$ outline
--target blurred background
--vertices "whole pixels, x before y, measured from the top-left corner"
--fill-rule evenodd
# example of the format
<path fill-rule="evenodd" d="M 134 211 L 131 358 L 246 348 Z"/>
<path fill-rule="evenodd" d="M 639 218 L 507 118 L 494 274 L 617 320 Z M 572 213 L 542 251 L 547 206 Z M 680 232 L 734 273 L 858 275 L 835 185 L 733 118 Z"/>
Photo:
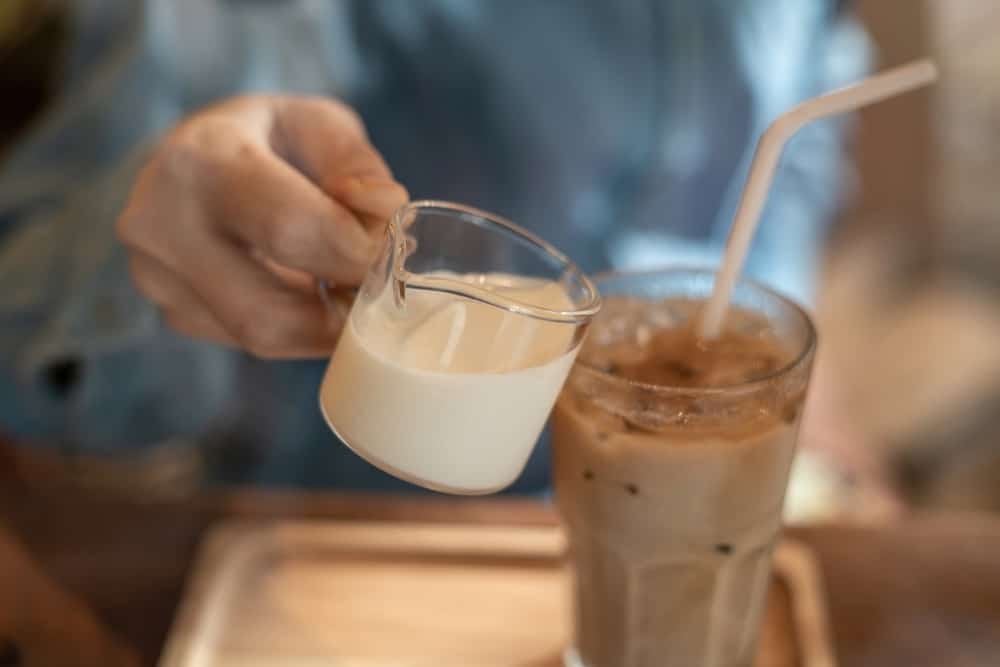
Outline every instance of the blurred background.
<path fill-rule="evenodd" d="M 938 86 L 866 109 L 859 114 L 853 153 L 857 169 L 853 196 L 832 231 L 816 313 L 822 333 L 820 373 L 834 378 L 836 411 L 808 416 L 802 443 L 804 451 L 792 488 L 793 519 L 847 512 L 871 517 L 899 511 L 898 501 L 913 508 L 941 506 L 1000 510 L 1000 270 L 1000 202 L 995 183 L 1000 167 L 1000 77 L 996 76 L 1000 47 L 992 37 L 1000 27 L 1000 13 L 987 0 L 862 0 L 854 5 L 873 41 L 875 62 L 880 69 L 926 55 L 935 57 L 943 73 Z M 21 0 L 0 1 L 0 85 L 17 93 L 0 104 L 0 155 L 43 107 L 57 74 L 67 27 L 59 14 L 36 11 L 45 4 Z M 66 483 L 104 488 L 160 490 L 160 495 L 182 497 L 194 489 L 199 463 L 186 448 L 168 443 L 143 460 L 119 466 L 76 460 L 69 464 L 57 456 L 8 449 L 0 461 L 0 477 L 17 475 L 45 485 Z M 73 367 L 53 368 L 54 382 L 72 382 Z M 885 489 L 870 489 L 872 475 L 896 497 L 886 505 Z"/>
<path fill-rule="evenodd" d="M 930 54 L 941 66 L 942 80 L 932 88 L 872 107 L 858 114 L 853 152 L 857 169 L 852 198 L 841 215 L 827 248 L 816 314 L 822 337 L 817 372 L 834 381 L 815 384 L 837 395 L 822 397 L 837 409 L 810 409 L 805 419 L 801 451 L 790 493 L 792 520 L 843 518 L 870 520 L 944 510 L 1000 511 L 1000 223 L 1000 39 L 1000 11 L 993 0 L 860 0 L 854 4 L 872 39 L 876 67 L 882 69 Z M 251 510 L 259 516 L 356 515 L 361 511 L 342 502 L 244 496 L 209 505 L 196 498 L 199 460 L 181 444 L 166 443 L 141 460 L 96 462 L 60 455 L 57 449 L 14 448 L 0 432 L 0 529 L 9 524 L 46 571 L 73 592 L 69 598 L 48 589 L 50 598 L 69 609 L 88 599 L 114 629 L 142 648 L 148 663 L 165 633 L 187 567 L 205 526 L 224 514 Z M 44 105 L 58 69 L 66 26 L 59 16 L 31 10 L 36 0 L 0 0 L 0 90 L 19 91 L 0 102 L 0 158 Z M 110 655 L 120 649 L 84 611 L 57 630 Z M 0 593 L 32 583 L 4 573 L 3 562 L 33 568 L 17 546 L 5 545 L 0 530 Z M 124 510 L 114 502 L 123 498 L 142 503 L 183 503 L 183 513 L 155 514 L 152 509 Z M 17 664 L 15 651 L 1 633 L 12 612 L 0 605 L 0 666 Z M 448 506 L 436 511 L 435 517 L 494 516 L 488 508 L 464 511 Z M 394 518 L 413 518 L 411 510 L 364 500 Z M 74 368 L 55 366 L 53 386 L 72 384 Z M 97 659 L 78 664 L 132 664 L 131 658 Z M 150 545 L 130 539 L 134 534 L 158 541 Z M 89 521 L 79 522 L 76 510 L 84 508 Z M 136 616 L 135 605 L 143 605 L 149 616 Z M 45 598 L 26 593 L 17 601 Z"/>
<path fill-rule="evenodd" d="M 885 457 L 892 480 L 906 501 L 916 507 L 981 508 L 1000 511 L 1000 254 L 1000 202 L 995 183 L 1000 166 L 1000 44 L 992 37 L 1000 27 L 1000 14 L 993 3 L 969 0 L 922 2 L 871 0 L 859 3 L 860 12 L 875 43 L 880 64 L 887 67 L 930 53 L 942 68 L 941 82 L 931 89 L 861 111 L 855 154 L 859 170 L 858 193 L 831 243 L 818 315 L 829 366 L 843 378 L 845 412 L 852 416 L 863 440 Z"/>

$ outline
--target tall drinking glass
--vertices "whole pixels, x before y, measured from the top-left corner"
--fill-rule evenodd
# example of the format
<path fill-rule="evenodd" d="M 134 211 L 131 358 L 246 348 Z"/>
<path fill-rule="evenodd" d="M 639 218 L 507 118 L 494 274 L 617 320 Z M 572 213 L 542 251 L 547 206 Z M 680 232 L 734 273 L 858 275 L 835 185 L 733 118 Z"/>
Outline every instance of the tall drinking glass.
<path fill-rule="evenodd" d="M 566 664 L 590 667 L 748 667 L 753 663 L 761 613 L 769 579 L 771 555 L 781 529 L 782 506 L 816 344 L 815 330 L 806 312 L 773 291 L 746 280 L 737 285 L 722 337 L 706 345 L 694 337 L 694 322 L 714 283 L 713 271 L 667 270 L 656 272 L 611 275 L 595 280 L 606 301 L 554 411 L 554 474 L 558 506 L 568 532 L 574 566 L 575 640 Z"/>
<path fill-rule="evenodd" d="M 600 299 L 594 285 L 570 260 L 542 240 L 498 216 L 456 204 L 428 201 L 411 203 L 398 211 L 390 222 L 380 254 L 364 280 L 329 365 L 320 392 L 320 406 L 330 426 L 351 449 L 381 469 L 413 483 L 449 493 L 480 494 L 495 492 L 512 483 L 523 469 L 574 360 L 591 318 L 599 309 Z"/>

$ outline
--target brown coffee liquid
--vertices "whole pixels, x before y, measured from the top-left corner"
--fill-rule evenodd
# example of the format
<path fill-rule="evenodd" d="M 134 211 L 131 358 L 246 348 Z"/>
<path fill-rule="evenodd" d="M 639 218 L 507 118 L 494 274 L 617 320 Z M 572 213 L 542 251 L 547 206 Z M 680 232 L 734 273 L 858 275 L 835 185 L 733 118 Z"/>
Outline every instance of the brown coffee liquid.
<path fill-rule="evenodd" d="M 628 333 L 620 332 L 616 340 L 607 333 L 591 337 L 581 354 L 581 360 L 614 375 L 644 384 L 688 388 L 706 388 L 731 386 L 765 379 L 792 361 L 791 356 L 774 335 L 764 317 L 734 306 L 719 337 L 711 341 L 700 340 L 696 335 L 697 301 L 677 300 L 652 306 L 629 302 L 619 303 L 612 301 L 611 307 L 622 315 L 635 307 L 650 321 Z M 660 308 L 669 313 L 676 325 L 665 328 L 655 327 L 656 318 L 643 311 L 649 308 Z"/>
<path fill-rule="evenodd" d="M 576 651 L 585 667 L 748 667 L 753 661 L 758 625 L 770 570 L 770 553 L 780 530 L 782 501 L 794 448 L 798 411 L 802 390 L 780 383 L 776 375 L 794 361 L 764 318 L 748 311 L 732 308 L 721 336 L 707 345 L 695 338 L 693 325 L 701 303 L 688 300 L 656 302 L 609 298 L 579 357 L 583 364 L 642 385 L 604 381 L 578 366 L 560 397 L 553 416 L 553 467 L 558 505 L 567 527 L 575 566 Z M 728 388 L 706 394 L 698 389 Z M 672 387 L 665 392 L 647 386 Z"/>

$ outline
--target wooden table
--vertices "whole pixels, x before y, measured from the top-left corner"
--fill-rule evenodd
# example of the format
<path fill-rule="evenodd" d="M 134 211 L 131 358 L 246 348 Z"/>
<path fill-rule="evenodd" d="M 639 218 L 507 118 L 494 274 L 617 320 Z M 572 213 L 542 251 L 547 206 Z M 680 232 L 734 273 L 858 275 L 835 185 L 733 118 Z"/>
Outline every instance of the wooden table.
<path fill-rule="evenodd" d="M 9 483 L 0 490 L 0 517 L 23 541 L 32 555 L 54 579 L 83 598 L 111 628 L 139 650 L 144 663 L 152 664 L 159 653 L 199 541 L 212 522 L 229 517 L 268 519 L 290 517 L 511 524 L 551 524 L 556 520 L 549 506 L 525 499 L 465 499 L 244 491 L 210 494 L 180 502 L 147 504 L 67 491 L 37 492 Z M 1000 519 L 966 516 L 962 517 L 914 519 L 883 527 L 832 525 L 789 528 L 790 533 L 814 547 L 823 565 L 838 656 L 844 667 L 1000 665 Z"/>

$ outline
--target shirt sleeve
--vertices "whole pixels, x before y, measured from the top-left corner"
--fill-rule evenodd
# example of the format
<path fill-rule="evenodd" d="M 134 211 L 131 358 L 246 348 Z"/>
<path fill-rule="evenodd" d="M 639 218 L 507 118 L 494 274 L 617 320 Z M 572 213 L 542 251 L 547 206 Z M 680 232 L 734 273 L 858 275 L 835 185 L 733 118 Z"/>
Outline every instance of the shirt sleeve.
<path fill-rule="evenodd" d="M 126 253 L 115 237 L 114 226 L 135 175 L 148 153 L 150 139 L 179 115 L 179 104 L 156 58 L 146 3 L 109 3 L 78 3 L 108 12 L 107 23 L 90 14 L 82 17 L 68 70 L 72 75 L 52 105 L 4 163 L 0 175 L 0 429 L 20 440 L 92 452 L 145 445 L 170 437 L 196 436 L 208 429 L 221 408 L 233 379 L 233 352 L 174 336 L 161 324 L 156 309 L 136 292 L 129 281 Z M 104 32 L 87 30 L 88 21 L 103 27 Z"/>
<path fill-rule="evenodd" d="M 812 305 L 816 299 L 824 248 L 830 226 L 835 220 L 852 188 L 854 175 L 849 154 L 853 117 L 849 115 L 812 123 L 801 129 L 787 144 L 773 182 L 748 262 L 747 273 L 807 305 Z M 802 3 L 801 11 L 813 4 L 814 21 L 803 21 L 801 34 L 773 44 L 768 50 L 774 62 L 763 62 L 747 53 L 746 58 L 752 69 L 750 76 L 760 78 L 756 115 L 759 133 L 783 111 L 806 99 L 862 79 L 870 69 L 870 47 L 866 33 L 850 14 L 835 11 L 824 3 Z M 766 77 L 784 62 L 810 62 L 797 77 L 789 80 L 783 90 L 767 84 Z M 731 187 L 732 211 L 744 184 L 754 146 L 749 146 L 740 177 L 734 180 Z M 761 43 L 765 34 L 753 40 L 744 32 L 748 42 Z M 753 24 L 749 22 L 742 28 L 749 32 Z"/>

